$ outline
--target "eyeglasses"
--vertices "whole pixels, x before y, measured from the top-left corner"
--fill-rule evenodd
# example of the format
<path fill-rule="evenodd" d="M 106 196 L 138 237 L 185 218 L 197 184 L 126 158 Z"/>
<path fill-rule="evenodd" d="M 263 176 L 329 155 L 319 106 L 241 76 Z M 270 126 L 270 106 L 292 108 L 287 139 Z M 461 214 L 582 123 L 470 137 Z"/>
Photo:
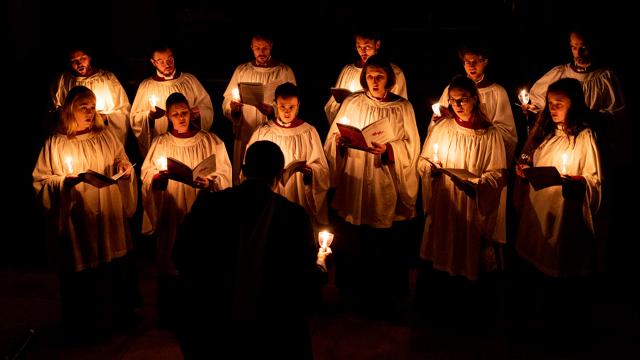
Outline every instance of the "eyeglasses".
<path fill-rule="evenodd" d="M 174 58 L 172 57 L 170 57 L 166 59 L 153 59 L 154 62 L 159 64 L 162 65 L 169 64 L 173 64 L 174 62 Z"/>
<path fill-rule="evenodd" d="M 355 49 L 359 52 L 367 52 L 373 49 L 373 46 L 367 45 L 362 47 L 360 46 L 356 46 Z"/>
<path fill-rule="evenodd" d="M 459 99 L 457 99 L 449 98 L 448 101 L 450 105 L 455 106 L 456 104 L 459 106 L 467 105 L 470 101 L 471 101 L 472 97 L 463 97 Z"/>

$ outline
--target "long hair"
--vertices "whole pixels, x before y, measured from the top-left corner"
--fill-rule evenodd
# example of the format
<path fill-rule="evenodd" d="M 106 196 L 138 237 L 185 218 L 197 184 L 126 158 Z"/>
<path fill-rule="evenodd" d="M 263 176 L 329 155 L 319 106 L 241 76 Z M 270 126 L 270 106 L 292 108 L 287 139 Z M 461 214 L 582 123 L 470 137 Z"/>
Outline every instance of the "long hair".
<path fill-rule="evenodd" d="M 182 93 L 178 92 L 174 92 L 168 96 L 165 102 L 166 115 L 168 120 L 168 130 L 170 133 L 173 128 L 173 122 L 169 119 L 169 115 L 170 107 L 177 104 L 182 104 L 186 105 L 189 109 L 191 108 L 187 99 Z M 197 124 L 194 123 L 191 113 L 190 112 L 189 125 L 189 129 L 193 130 L 197 130 L 198 128 Z"/>
<path fill-rule="evenodd" d="M 567 112 L 563 130 L 566 135 L 575 141 L 575 138 L 583 129 L 592 127 L 590 123 L 593 117 L 590 111 L 585 104 L 583 88 L 581 84 L 578 80 L 571 78 L 565 78 L 552 83 L 547 90 L 547 99 L 545 107 L 537 116 L 536 122 L 522 151 L 521 159 L 526 158 L 530 158 L 531 155 L 545 139 L 554 134 L 557 127 L 552 118 L 549 107 L 548 93 L 561 93 L 567 96 L 570 101 L 570 106 Z"/>
<path fill-rule="evenodd" d="M 74 86 L 69 92 L 66 97 L 60 114 L 60 118 L 58 128 L 58 132 L 65 134 L 70 137 L 73 137 L 77 128 L 77 124 L 74 113 L 82 100 L 89 99 L 96 101 L 96 97 L 92 90 L 84 86 Z M 105 127 L 105 122 L 99 113 L 94 108 L 94 116 L 90 127 L 93 132 L 97 132 Z"/>

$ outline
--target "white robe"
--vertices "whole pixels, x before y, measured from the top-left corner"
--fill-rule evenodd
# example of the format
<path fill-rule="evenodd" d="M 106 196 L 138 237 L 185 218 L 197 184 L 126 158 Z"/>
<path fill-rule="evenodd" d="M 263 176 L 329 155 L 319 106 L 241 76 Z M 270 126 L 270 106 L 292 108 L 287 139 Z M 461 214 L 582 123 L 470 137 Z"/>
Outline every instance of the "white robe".
<path fill-rule="evenodd" d="M 282 64 L 272 67 L 261 67 L 255 66 L 250 62 L 240 65 L 236 68 L 228 85 L 225 91 L 222 107 L 224 116 L 233 122 L 233 127 L 235 136 L 233 166 L 233 174 L 234 184 L 238 184 L 240 171 L 246 147 L 249 140 L 254 130 L 259 126 L 267 122 L 267 118 L 256 107 L 248 105 L 243 105 L 240 117 L 238 120 L 233 119 L 231 113 L 232 89 L 238 89 L 238 82 L 255 82 L 265 84 L 276 82 L 282 83 L 289 82 L 296 84 L 295 77 L 293 71 L 289 66 Z M 274 103 L 274 99 L 263 99 L 266 104 Z"/>
<path fill-rule="evenodd" d="M 363 90 L 363 89 L 360 83 L 360 78 L 363 68 L 357 67 L 356 64 L 349 64 L 344 66 L 338 77 L 335 87 L 349 89 L 353 92 Z M 399 95 L 408 100 L 406 81 L 403 71 L 399 67 L 394 64 L 391 64 L 396 78 L 396 83 L 390 91 L 395 94 Z M 341 105 L 341 103 L 337 103 L 332 95 L 325 106 L 325 114 L 330 125 L 332 124 Z"/>
<path fill-rule="evenodd" d="M 114 132 L 117 138 L 124 144 L 130 127 L 129 121 L 129 117 L 131 106 L 127 94 L 115 75 L 111 72 L 103 70 L 98 70 L 92 75 L 87 77 L 75 76 L 70 72 L 63 73 L 52 86 L 51 93 L 52 111 L 62 107 L 69 91 L 76 86 L 84 86 L 92 90 L 96 96 L 96 110 L 100 113 L 108 117 L 108 129 Z"/>
<path fill-rule="evenodd" d="M 153 176 L 159 172 L 158 158 L 162 156 L 175 158 L 192 168 L 211 155 L 216 153 L 216 171 L 206 176 L 209 180 L 217 176 L 220 191 L 231 186 L 231 164 L 224 144 L 215 134 L 201 130 L 195 135 L 189 138 L 178 138 L 169 133 L 158 136 L 153 142 L 141 169 L 142 183 L 143 220 L 142 229 L 143 234 L 157 234 L 159 271 L 171 274 L 175 274 L 172 258 L 172 251 L 177 233 L 178 227 L 190 209 L 200 189 L 169 179 L 166 190 L 162 191 L 152 189 Z"/>
<path fill-rule="evenodd" d="M 200 112 L 200 123 L 196 125 L 201 129 L 208 132 L 213 122 L 214 116 L 213 106 L 209 95 L 201 84 L 194 75 L 182 72 L 176 79 L 161 81 L 157 81 L 152 78 L 148 78 L 142 81 L 139 86 L 131 110 L 131 127 L 134 134 L 138 140 L 142 156 L 146 156 L 147 152 L 152 141 L 156 136 L 166 133 L 168 129 L 169 120 L 166 116 L 156 119 L 154 128 L 150 130 L 149 123 L 149 111 L 152 109 L 150 99 L 153 94 L 157 97 L 157 107 L 165 110 L 166 102 L 167 97 L 173 93 L 178 92 L 183 94 L 186 98 L 191 108 L 197 107 Z"/>
<path fill-rule="evenodd" d="M 416 171 L 420 142 L 413 108 L 409 101 L 403 98 L 388 102 L 379 102 L 363 92 L 348 97 L 338 112 L 339 117 L 347 116 L 350 120 L 350 124 L 360 128 L 383 118 L 389 118 L 394 132 L 394 138 L 386 144 L 392 148 L 395 162 L 386 166 L 382 163 L 381 156 L 354 149 L 347 149 L 344 155 L 339 154 L 334 137 L 338 130 L 335 121 L 330 128 L 324 147 L 331 173 L 331 186 L 337 189 L 332 205 L 345 220 L 355 225 L 365 224 L 378 228 L 390 228 L 393 221 L 411 219 L 415 214 L 415 205 L 418 189 L 418 177 Z"/>
<path fill-rule="evenodd" d="M 61 134 L 54 134 L 46 140 L 33 171 L 33 183 L 38 199 L 43 206 L 49 219 L 56 227 L 59 235 L 65 243 L 55 246 L 71 252 L 67 255 L 73 264 L 62 264 L 70 267 L 75 271 L 80 271 L 107 263 L 116 258 L 124 256 L 132 247 L 127 219 L 135 213 L 137 201 L 137 183 L 134 171 L 129 179 L 121 179 L 115 184 L 100 189 L 82 181 L 71 188 L 62 187 L 66 175 L 70 173 L 66 162 L 67 156 L 72 159 L 72 169 L 75 174 L 90 169 L 111 176 L 117 174 L 119 162 L 129 162 L 122 144 L 111 131 L 103 130 L 97 133 L 83 134 L 71 139 Z"/>
<path fill-rule="evenodd" d="M 494 83 L 484 88 L 478 88 L 481 109 L 483 112 L 500 133 L 503 139 L 505 146 L 507 165 L 512 160 L 517 142 L 517 136 L 515 124 L 510 102 L 509 97 L 505 89 L 499 84 Z M 447 85 L 438 103 L 445 108 L 449 106 L 448 101 L 448 95 L 449 87 Z"/>
<path fill-rule="evenodd" d="M 520 179 L 515 183 L 514 200 L 519 219 L 516 246 L 518 254 L 542 272 L 552 277 L 579 276 L 592 273 L 598 265 L 600 245 L 596 244 L 593 222 L 593 218 L 599 207 L 601 199 L 601 182 L 600 159 L 593 132 L 587 129 L 579 133 L 573 141 L 558 129 L 555 134 L 543 142 L 533 153 L 533 166 L 555 166 L 561 171 L 563 153 L 568 154 L 566 168 L 567 174 L 583 176 L 586 180 L 586 191 L 583 199 L 564 198 L 561 185 L 549 187 L 535 191 L 528 182 Z"/>
<path fill-rule="evenodd" d="M 624 109 L 624 104 L 621 89 L 617 78 L 613 71 L 603 68 L 585 73 L 579 73 L 573 70 L 570 64 L 565 64 L 554 67 L 536 82 L 532 87 L 530 91 L 530 98 L 531 104 L 535 105 L 539 110 L 545 108 L 547 90 L 549 85 L 560 79 L 567 78 L 577 79 L 582 84 L 585 97 L 585 103 L 589 109 L 603 112 L 607 112 L 615 115 Z"/>
<path fill-rule="evenodd" d="M 422 177 L 423 205 L 425 213 L 425 225 L 420 252 L 421 258 L 432 262 L 435 268 L 456 275 L 464 276 L 471 280 L 477 279 L 483 241 L 491 241 L 502 244 L 506 243 L 506 181 L 504 177 L 506 172 L 506 160 L 503 140 L 498 130 L 493 126 L 483 130 L 475 130 L 462 127 L 451 118 L 440 120 L 432 129 L 425 140 L 418 163 L 418 172 Z M 438 144 L 438 157 L 444 168 L 454 168 L 465 169 L 480 177 L 475 193 L 475 199 L 470 197 L 457 187 L 447 175 L 432 177 L 430 165 L 426 159 L 434 159 L 434 144 Z"/>
<path fill-rule="evenodd" d="M 307 164 L 312 170 L 312 182 L 309 186 L 303 183 L 303 174 L 298 172 L 283 186 L 279 183 L 276 192 L 290 200 L 303 206 L 316 225 L 328 225 L 327 201 L 326 197 L 330 182 L 329 169 L 320 138 L 316 130 L 312 125 L 305 123 L 293 128 L 280 127 L 271 120 L 254 132 L 247 146 L 259 140 L 267 140 L 276 143 L 283 152 L 285 160 L 285 166 L 294 160 L 306 160 Z"/>

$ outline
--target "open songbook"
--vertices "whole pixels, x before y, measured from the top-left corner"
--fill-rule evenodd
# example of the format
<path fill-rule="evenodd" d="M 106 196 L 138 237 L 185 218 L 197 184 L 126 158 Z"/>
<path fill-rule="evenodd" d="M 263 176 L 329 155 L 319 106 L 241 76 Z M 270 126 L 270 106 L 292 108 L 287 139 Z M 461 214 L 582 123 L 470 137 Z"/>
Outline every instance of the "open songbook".
<path fill-rule="evenodd" d="M 445 168 L 441 167 L 431 160 L 427 158 L 427 161 L 433 165 L 436 169 L 435 171 L 441 172 L 453 179 L 463 182 L 467 183 L 473 187 L 476 187 L 479 177 L 466 169 L 456 168 Z"/>
<path fill-rule="evenodd" d="M 366 126 L 362 130 L 354 126 L 337 122 L 336 124 L 341 136 L 347 139 L 348 143 L 347 146 L 357 149 L 366 151 L 373 147 L 372 142 L 383 144 L 387 143 L 392 140 L 394 135 L 389 118 L 382 118 Z"/>
<path fill-rule="evenodd" d="M 351 90 L 344 88 L 340 88 L 332 87 L 330 90 L 332 95 L 336 101 L 337 103 L 341 103 L 349 96 L 353 93 Z"/>
<path fill-rule="evenodd" d="M 120 179 L 126 172 L 126 170 L 118 172 L 118 173 L 111 177 L 95 171 L 90 169 L 77 175 L 80 180 L 93 186 L 99 188 L 101 188 L 112 185 L 117 183 L 118 179 Z M 132 168 L 135 164 L 131 166 Z"/>
<path fill-rule="evenodd" d="M 525 177 L 536 191 L 547 187 L 554 186 L 562 184 L 562 177 L 556 167 L 552 166 L 544 166 L 542 167 L 531 167 L 523 168 L 522 171 L 524 173 Z"/>
<path fill-rule="evenodd" d="M 167 157 L 167 170 L 169 179 L 171 179 L 189 185 L 193 186 L 193 181 L 199 177 L 204 178 L 216 170 L 216 158 L 215 154 L 213 154 L 202 161 L 192 169 L 187 165 L 174 158 Z"/>
<path fill-rule="evenodd" d="M 282 185 L 285 186 L 288 182 L 294 175 L 296 172 L 301 171 L 303 170 L 306 164 L 306 160 L 293 160 L 284 168 L 281 180 Z"/>
<path fill-rule="evenodd" d="M 275 100 L 275 89 L 285 81 L 276 81 L 265 84 L 254 82 L 238 82 L 238 89 L 241 101 L 244 104 L 255 106 L 265 103 L 270 104 Z"/>

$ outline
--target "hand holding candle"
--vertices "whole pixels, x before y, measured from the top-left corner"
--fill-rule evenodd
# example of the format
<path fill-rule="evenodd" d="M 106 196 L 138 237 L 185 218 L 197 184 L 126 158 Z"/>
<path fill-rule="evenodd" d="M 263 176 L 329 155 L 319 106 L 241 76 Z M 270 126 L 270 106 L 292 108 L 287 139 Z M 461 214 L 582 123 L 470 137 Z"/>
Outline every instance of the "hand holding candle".
<path fill-rule="evenodd" d="M 318 241 L 320 246 L 323 251 L 327 251 L 327 250 L 330 246 L 333 240 L 334 236 L 334 234 L 327 231 L 328 230 L 323 230 L 318 233 Z"/>
<path fill-rule="evenodd" d="M 441 117 L 442 115 L 440 111 L 440 104 L 438 103 L 432 104 L 432 108 L 431 106 L 433 112 L 436 117 Z"/>
<path fill-rule="evenodd" d="M 155 95 L 151 95 L 149 98 L 149 102 L 151 107 L 154 108 L 157 106 L 159 98 Z"/>
<path fill-rule="evenodd" d="M 161 171 L 166 171 L 167 169 L 167 158 L 163 156 L 160 156 L 156 161 L 156 165 L 160 172 Z"/>

